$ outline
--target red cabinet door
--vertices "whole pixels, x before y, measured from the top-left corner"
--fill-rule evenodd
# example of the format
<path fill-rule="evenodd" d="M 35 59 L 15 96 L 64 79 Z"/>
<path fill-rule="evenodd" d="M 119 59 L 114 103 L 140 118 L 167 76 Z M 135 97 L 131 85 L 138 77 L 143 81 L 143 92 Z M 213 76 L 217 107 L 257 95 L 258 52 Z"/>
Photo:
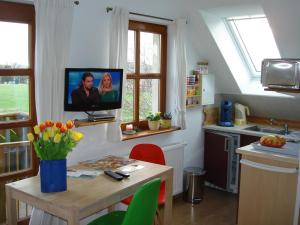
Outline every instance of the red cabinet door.
<path fill-rule="evenodd" d="M 240 142 L 240 146 L 242 147 L 250 144 L 254 142 L 259 141 L 260 137 L 256 136 L 245 135 L 241 135 Z"/>
<path fill-rule="evenodd" d="M 216 133 L 205 132 L 205 139 L 204 148 L 205 146 L 204 155 L 204 165 L 206 172 L 206 181 L 207 181 L 221 188 L 225 189 L 227 188 L 228 172 L 227 174 L 228 168 L 228 153 L 227 149 L 229 148 L 228 143 L 229 145 L 228 136 Z"/>

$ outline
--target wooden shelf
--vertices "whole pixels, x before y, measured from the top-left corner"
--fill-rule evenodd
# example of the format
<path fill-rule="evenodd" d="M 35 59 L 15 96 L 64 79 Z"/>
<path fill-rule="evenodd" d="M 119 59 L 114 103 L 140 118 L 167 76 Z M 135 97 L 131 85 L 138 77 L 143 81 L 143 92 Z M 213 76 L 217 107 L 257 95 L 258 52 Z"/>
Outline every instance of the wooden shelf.
<path fill-rule="evenodd" d="M 171 127 L 171 128 L 155 130 L 155 131 L 150 130 L 146 130 L 140 131 L 136 133 L 131 135 L 127 135 L 123 134 L 122 141 L 124 141 L 139 138 L 155 135 L 160 134 L 172 132 L 182 129 L 179 127 Z"/>
<path fill-rule="evenodd" d="M 88 119 L 83 119 L 81 120 L 75 120 L 74 123 L 75 127 L 77 127 L 90 126 L 101 124 L 107 123 L 111 123 L 116 121 L 115 119 L 111 120 L 106 120 L 96 121 L 92 122 L 87 120 Z"/>
<path fill-rule="evenodd" d="M 201 95 L 188 95 L 186 96 L 187 98 L 192 97 L 201 97 Z"/>
<path fill-rule="evenodd" d="M 200 84 L 198 83 L 196 84 L 192 84 L 194 85 L 190 84 L 186 85 L 186 86 L 190 87 L 188 86 L 192 87 L 196 86 L 200 86 Z"/>
<path fill-rule="evenodd" d="M 186 108 L 194 108 L 197 107 L 202 105 L 200 104 L 189 104 L 191 105 L 186 105 Z"/>
<path fill-rule="evenodd" d="M 300 93 L 300 89 L 291 89 L 277 88 L 266 88 L 263 90 L 268 91 L 272 91 L 284 93 Z"/>

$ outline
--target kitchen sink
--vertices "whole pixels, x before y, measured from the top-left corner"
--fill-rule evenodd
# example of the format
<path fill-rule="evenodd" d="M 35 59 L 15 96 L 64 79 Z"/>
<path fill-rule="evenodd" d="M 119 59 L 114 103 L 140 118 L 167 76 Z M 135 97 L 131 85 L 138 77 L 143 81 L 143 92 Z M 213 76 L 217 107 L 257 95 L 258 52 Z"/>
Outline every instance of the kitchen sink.
<path fill-rule="evenodd" d="M 256 131 L 256 132 L 269 133 L 276 134 L 285 135 L 285 131 L 284 129 L 274 128 L 270 128 L 257 126 L 253 126 L 251 127 L 246 128 L 243 130 Z M 288 134 L 290 133 L 289 131 Z"/>

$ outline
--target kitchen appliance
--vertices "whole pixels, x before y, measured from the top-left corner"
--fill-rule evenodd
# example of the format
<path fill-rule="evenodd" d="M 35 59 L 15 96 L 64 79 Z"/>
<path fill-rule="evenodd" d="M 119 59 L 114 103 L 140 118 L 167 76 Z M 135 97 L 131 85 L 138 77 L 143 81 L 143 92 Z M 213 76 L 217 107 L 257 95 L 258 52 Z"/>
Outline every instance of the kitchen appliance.
<path fill-rule="evenodd" d="M 272 88 L 291 89 L 300 89 L 300 59 L 264 59 L 262 63 L 261 76 L 261 82 L 264 87 Z"/>
<path fill-rule="evenodd" d="M 250 114 L 249 107 L 238 103 L 235 103 L 235 120 L 234 124 L 238 126 L 245 125 L 247 124 L 247 120 L 246 115 L 249 116 Z"/>
<path fill-rule="evenodd" d="M 231 127 L 233 126 L 232 117 L 233 105 L 231 101 L 229 100 L 224 100 L 221 102 L 221 106 L 220 119 L 219 124 L 220 126 Z"/>
<path fill-rule="evenodd" d="M 240 158 L 238 154 L 234 151 L 240 147 L 240 135 L 220 132 L 210 131 L 206 133 L 214 137 L 215 143 L 214 142 L 215 147 L 210 151 L 205 153 L 205 161 L 215 159 L 212 161 L 210 161 L 209 165 L 205 163 L 206 175 L 206 180 L 205 185 L 222 190 L 234 193 L 238 193 L 239 175 L 239 162 Z"/>

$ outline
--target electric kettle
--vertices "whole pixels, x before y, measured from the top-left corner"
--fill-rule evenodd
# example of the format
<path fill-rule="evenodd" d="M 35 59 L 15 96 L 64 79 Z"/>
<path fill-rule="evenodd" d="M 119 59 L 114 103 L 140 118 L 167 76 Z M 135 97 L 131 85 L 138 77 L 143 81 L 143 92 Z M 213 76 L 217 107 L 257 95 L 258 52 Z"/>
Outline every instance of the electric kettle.
<path fill-rule="evenodd" d="M 238 103 L 235 103 L 235 125 L 239 126 L 244 125 L 248 124 L 247 123 L 247 119 L 246 116 L 249 116 L 250 114 L 249 107 Z"/>

